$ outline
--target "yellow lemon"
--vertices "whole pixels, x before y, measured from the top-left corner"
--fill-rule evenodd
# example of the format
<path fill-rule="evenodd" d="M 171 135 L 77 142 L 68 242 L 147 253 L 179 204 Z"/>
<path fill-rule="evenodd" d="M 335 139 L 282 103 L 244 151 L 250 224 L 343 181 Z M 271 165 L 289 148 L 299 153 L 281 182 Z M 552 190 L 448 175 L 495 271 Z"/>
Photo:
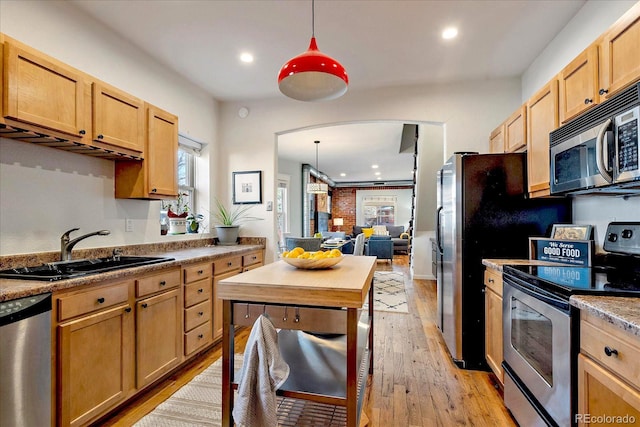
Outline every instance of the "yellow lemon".
<path fill-rule="evenodd" d="M 326 252 L 320 251 L 318 251 L 314 253 L 312 257 L 315 259 L 322 259 L 326 257 Z"/>
<path fill-rule="evenodd" d="M 310 254 L 308 252 L 305 252 L 301 253 L 301 254 L 296 257 L 298 258 L 304 259 L 308 259 L 310 258 Z"/>
<path fill-rule="evenodd" d="M 288 256 L 289 252 L 290 251 L 284 251 L 281 256 L 284 258 Z"/>
<path fill-rule="evenodd" d="M 329 253 L 328 257 L 334 257 L 334 258 L 342 256 L 342 254 L 340 250 L 338 249 L 332 249 Z"/>

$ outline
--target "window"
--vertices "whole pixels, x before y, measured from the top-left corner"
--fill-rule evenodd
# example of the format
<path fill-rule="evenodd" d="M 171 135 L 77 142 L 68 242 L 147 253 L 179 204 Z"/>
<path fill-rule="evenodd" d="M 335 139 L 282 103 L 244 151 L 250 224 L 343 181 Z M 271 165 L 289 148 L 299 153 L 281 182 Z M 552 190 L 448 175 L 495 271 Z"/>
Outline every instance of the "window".
<path fill-rule="evenodd" d="M 372 196 L 363 198 L 363 211 L 365 224 L 369 226 L 380 225 L 395 225 L 395 220 L 396 196 Z"/>
<path fill-rule="evenodd" d="M 165 210 L 168 208 L 174 209 L 179 213 L 183 212 L 185 204 L 189 212 L 195 212 L 196 202 L 196 160 L 202 148 L 203 144 L 183 134 L 179 134 L 179 143 L 177 164 L 178 184 L 178 192 L 183 195 L 180 199 L 181 206 L 176 206 L 177 200 L 171 200 L 163 201 L 161 209 Z"/>

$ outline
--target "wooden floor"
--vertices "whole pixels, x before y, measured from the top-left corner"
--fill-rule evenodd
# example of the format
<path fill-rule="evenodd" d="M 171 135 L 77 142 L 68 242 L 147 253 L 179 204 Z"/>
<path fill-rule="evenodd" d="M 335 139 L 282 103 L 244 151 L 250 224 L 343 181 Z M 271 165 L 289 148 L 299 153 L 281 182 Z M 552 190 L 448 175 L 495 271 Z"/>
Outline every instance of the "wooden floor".
<path fill-rule="evenodd" d="M 459 369 L 452 361 L 447 351 L 442 337 L 435 324 L 436 302 L 436 281 L 422 280 L 407 280 L 408 314 L 384 312 L 376 312 L 374 354 L 374 375 L 369 380 L 369 395 L 364 407 L 373 427 L 450 426 L 515 426 L 490 375 L 486 372 Z M 105 426 L 131 426 L 221 356 L 221 346 L 217 346 L 178 373 L 172 376 L 106 420 L 102 420 L 96 425 Z M 408 256 L 396 256 L 392 264 L 382 261 L 377 264 L 377 270 L 391 270 L 405 273 L 405 277 L 409 277 Z M 249 332 L 236 333 L 236 351 L 242 352 Z"/>

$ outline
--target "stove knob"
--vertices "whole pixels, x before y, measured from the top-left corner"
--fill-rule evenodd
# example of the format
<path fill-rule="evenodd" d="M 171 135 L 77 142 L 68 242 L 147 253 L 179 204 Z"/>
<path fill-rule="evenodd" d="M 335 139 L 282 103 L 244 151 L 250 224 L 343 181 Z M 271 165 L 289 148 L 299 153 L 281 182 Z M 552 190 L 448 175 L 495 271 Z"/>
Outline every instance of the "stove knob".
<path fill-rule="evenodd" d="M 618 235 L 614 233 L 609 233 L 608 237 L 607 235 L 607 240 L 611 242 L 616 242 L 618 238 Z"/>
<path fill-rule="evenodd" d="M 634 232 L 630 229 L 624 229 L 621 234 L 622 238 L 628 239 L 632 237 L 633 233 Z"/>

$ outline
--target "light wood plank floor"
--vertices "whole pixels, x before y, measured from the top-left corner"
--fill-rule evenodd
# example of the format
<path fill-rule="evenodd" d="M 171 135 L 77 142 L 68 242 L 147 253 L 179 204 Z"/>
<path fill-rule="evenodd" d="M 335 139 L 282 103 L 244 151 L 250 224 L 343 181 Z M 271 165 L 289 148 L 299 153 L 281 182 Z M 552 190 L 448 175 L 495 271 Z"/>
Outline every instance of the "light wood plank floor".
<path fill-rule="evenodd" d="M 488 372 L 461 370 L 451 360 L 441 335 L 435 325 L 436 305 L 436 281 L 422 280 L 408 280 L 406 288 L 409 314 L 376 312 L 375 332 L 374 375 L 369 380 L 369 394 L 365 406 L 365 411 L 370 419 L 372 427 L 396 427 L 471 426 L 512 427 L 516 425 L 503 405 L 501 396 Z M 110 417 L 95 424 L 102 426 L 130 426 L 145 415 L 216 360 L 222 356 L 219 345 L 179 372 L 165 380 L 139 398 Z M 405 277 L 409 277 L 408 257 L 396 255 L 392 264 L 382 261 L 377 264 L 377 270 L 391 270 L 405 273 Z M 248 330 L 236 334 L 236 351 L 242 352 L 248 335 Z"/>

